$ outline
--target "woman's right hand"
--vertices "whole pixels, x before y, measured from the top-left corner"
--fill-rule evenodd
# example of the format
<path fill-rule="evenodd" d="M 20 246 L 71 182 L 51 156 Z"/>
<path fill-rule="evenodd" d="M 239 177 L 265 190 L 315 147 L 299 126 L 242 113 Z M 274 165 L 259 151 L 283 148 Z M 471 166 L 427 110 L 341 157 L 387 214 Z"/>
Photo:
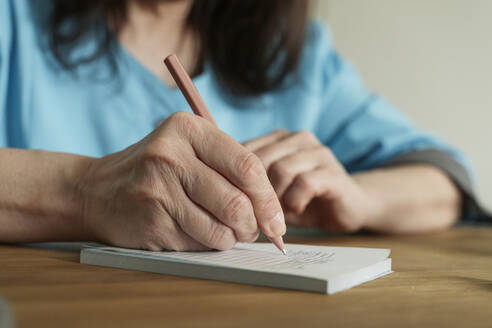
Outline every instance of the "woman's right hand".
<path fill-rule="evenodd" d="M 84 228 L 95 240 L 117 246 L 153 250 L 198 250 L 213 249 L 224 250 L 232 248 L 237 241 L 250 242 L 256 240 L 260 228 L 269 238 L 283 235 L 286 229 L 281 206 L 260 160 L 251 152 L 204 119 L 191 113 L 179 112 L 172 115 L 144 139 L 122 151 L 99 159 L 91 159 L 79 182 L 79 191 L 83 200 L 82 213 Z"/>

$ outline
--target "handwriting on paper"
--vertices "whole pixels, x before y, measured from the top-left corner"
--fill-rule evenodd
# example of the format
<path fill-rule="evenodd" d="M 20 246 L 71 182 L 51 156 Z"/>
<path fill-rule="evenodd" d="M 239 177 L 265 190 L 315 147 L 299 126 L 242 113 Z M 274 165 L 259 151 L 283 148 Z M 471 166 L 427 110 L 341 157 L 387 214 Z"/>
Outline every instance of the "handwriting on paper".
<path fill-rule="evenodd" d="M 301 270 L 310 265 L 324 264 L 334 260 L 335 252 L 325 252 L 317 250 L 291 250 L 287 252 L 287 257 L 276 250 L 272 251 L 267 249 L 252 250 L 252 249 L 238 247 L 228 251 L 186 252 L 154 252 L 134 250 L 124 250 L 127 252 L 140 254 L 150 256 L 164 257 L 170 259 L 198 262 L 216 265 L 239 267 L 258 270 L 266 269 L 270 270 L 285 269 L 292 269 Z M 118 248 L 106 248 L 116 250 Z"/>
<path fill-rule="evenodd" d="M 217 252 L 203 252 L 197 253 L 187 252 L 167 253 L 165 257 L 175 257 L 183 260 L 187 260 L 205 262 L 211 264 L 231 266 L 239 266 L 252 269 L 302 269 L 308 265 L 328 263 L 333 260 L 335 253 L 328 253 L 320 251 L 309 251 L 305 250 L 289 251 L 287 256 L 280 254 L 269 252 L 237 248 L 229 251 Z"/>

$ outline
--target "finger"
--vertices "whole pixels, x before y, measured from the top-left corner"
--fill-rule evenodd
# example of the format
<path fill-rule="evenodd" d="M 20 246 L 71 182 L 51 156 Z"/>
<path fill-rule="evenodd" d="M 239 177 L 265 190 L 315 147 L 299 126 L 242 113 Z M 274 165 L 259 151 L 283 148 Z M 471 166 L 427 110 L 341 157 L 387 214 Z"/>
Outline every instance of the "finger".
<path fill-rule="evenodd" d="M 316 221 L 315 220 L 316 216 L 305 212 L 300 214 L 295 213 L 291 211 L 287 211 L 286 215 L 286 221 L 289 225 L 308 228 L 317 227 Z M 307 207 L 306 211 L 310 208 L 308 207 Z"/>
<path fill-rule="evenodd" d="M 282 199 L 284 192 L 293 181 L 296 176 L 305 172 L 311 171 L 320 166 L 324 166 L 328 162 L 332 160 L 329 150 L 325 146 L 320 146 L 315 148 L 301 151 L 291 155 L 286 156 L 275 162 L 271 165 L 268 171 L 268 176 L 279 198 Z"/>
<path fill-rule="evenodd" d="M 251 242 L 257 239 L 259 233 L 259 229 L 250 199 L 244 193 L 222 176 L 198 160 L 191 165 L 190 174 L 193 176 L 182 179 L 183 189 L 191 200 L 205 209 L 221 222 L 229 227 L 233 230 L 237 240 L 243 242 Z"/>
<path fill-rule="evenodd" d="M 332 220 L 332 210 L 330 206 L 325 202 L 326 200 L 319 198 L 314 198 L 309 204 L 302 213 L 298 214 L 291 211 L 286 211 L 286 221 L 289 225 L 305 227 L 310 228 L 314 227 L 319 228 L 326 230 L 333 230 L 331 222 L 336 220 Z M 320 218 L 320 213 L 323 213 L 323 217 Z"/>
<path fill-rule="evenodd" d="M 339 188 L 339 175 L 333 173 L 333 171 L 325 167 L 313 171 L 302 173 L 296 177 L 283 196 L 283 204 L 296 213 L 299 214 L 303 212 L 313 198 L 323 195 L 331 199 L 337 197 Z"/>
<path fill-rule="evenodd" d="M 222 175 L 248 196 L 252 204 L 256 219 L 262 231 L 269 237 L 277 237 L 283 235 L 286 230 L 285 221 L 280 203 L 270 183 L 263 165 L 257 156 L 235 141 L 229 136 L 211 124 L 200 118 L 193 118 L 191 114 L 184 113 L 174 115 L 165 122 L 178 127 L 179 132 L 189 141 L 196 155 L 202 162 Z"/>
<path fill-rule="evenodd" d="M 310 149 L 314 147 L 318 147 L 320 143 L 316 137 L 311 133 L 307 131 L 302 131 L 290 135 L 281 140 L 276 143 L 268 145 L 257 150 L 255 153 L 262 161 L 264 166 L 267 170 L 270 168 L 271 164 L 286 156 L 293 154 L 301 150 Z"/>
<path fill-rule="evenodd" d="M 171 250 L 180 251 L 201 251 L 210 249 L 192 238 L 184 232 L 169 214 L 164 206 L 162 206 L 163 200 L 150 197 L 145 193 L 132 196 L 145 203 L 145 208 L 147 212 L 143 213 L 128 202 L 123 205 L 130 206 L 125 209 L 129 217 L 139 218 L 140 224 L 136 226 L 130 225 L 121 225 L 116 228 L 108 229 L 107 238 L 106 242 L 121 247 L 127 247 L 134 248 L 136 244 L 138 248 L 153 251 Z M 121 232 L 123 228 L 124 233 Z"/>
<path fill-rule="evenodd" d="M 176 188 L 172 191 L 174 196 L 174 202 L 167 205 L 171 217 L 176 221 L 179 226 L 185 233 L 198 242 L 210 248 L 220 250 L 227 250 L 232 248 L 237 241 L 232 229 L 220 222 L 205 210 L 190 200 L 185 193 L 183 189 Z"/>
<path fill-rule="evenodd" d="M 168 250 L 183 251 L 201 251 L 210 250 L 210 248 L 200 243 L 192 238 L 181 229 L 180 227 L 173 219 L 169 218 L 166 222 L 165 227 L 159 230 L 158 237 L 156 241 L 151 244 L 156 245 L 150 248 L 151 250 L 156 251 Z"/>
<path fill-rule="evenodd" d="M 291 226 L 304 226 L 303 221 L 301 216 L 295 213 L 288 210 L 286 210 L 285 212 L 284 210 L 286 223 L 290 225 Z"/>
<path fill-rule="evenodd" d="M 248 141 L 242 144 L 247 148 L 247 149 L 253 152 L 265 146 L 276 142 L 284 138 L 289 135 L 290 135 L 290 132 L 286 130 L 280 129 L 281 130 L 276 130 L 273 132 L 267 135 Z"/>

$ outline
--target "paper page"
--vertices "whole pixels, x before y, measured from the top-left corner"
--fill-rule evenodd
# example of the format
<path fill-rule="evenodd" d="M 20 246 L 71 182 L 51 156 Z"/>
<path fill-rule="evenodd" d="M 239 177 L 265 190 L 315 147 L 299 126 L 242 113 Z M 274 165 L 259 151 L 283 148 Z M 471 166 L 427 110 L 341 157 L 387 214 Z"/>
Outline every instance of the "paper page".
<path fill-rule="evenodd" d="M 385 249 L 356 248 L 346 247 L 334 247 L 303 245 L 286 244 L 287 256 L 284 255 L 270 243 L 238 243 L 232 250 L 224 251 L 190 252 L 154 252 L 111 247 L 106 247 L 102 249 L 116 252 L 175 261 L 204 264 L 260 271 L 287 273 L 318 278 L 327 278 L 328 276 L 350 271 L 384 260 L 389 256 L 389 250 Z"/>

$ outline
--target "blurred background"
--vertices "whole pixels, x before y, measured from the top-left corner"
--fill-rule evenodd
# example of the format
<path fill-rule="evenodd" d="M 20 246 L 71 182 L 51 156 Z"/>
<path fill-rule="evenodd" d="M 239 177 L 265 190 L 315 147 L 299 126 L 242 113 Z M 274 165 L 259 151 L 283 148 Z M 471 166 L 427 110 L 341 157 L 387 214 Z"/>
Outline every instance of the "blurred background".
<path fill-rule="evenodd" d="M 313 16 L 325 21 L 332 30 L 336 49 L 356 66 L 371 89 L 384 96 L 401 109 L 420 126 L 436 133 L 465 152 L 471 159 L 476 172 L 475 178 L 479 199 L 486 208 L 492 209 L 492 94 L 492 0 L 414 0 L 410 1 L 396 0 L 319 0 L 313 4 Z"/>

